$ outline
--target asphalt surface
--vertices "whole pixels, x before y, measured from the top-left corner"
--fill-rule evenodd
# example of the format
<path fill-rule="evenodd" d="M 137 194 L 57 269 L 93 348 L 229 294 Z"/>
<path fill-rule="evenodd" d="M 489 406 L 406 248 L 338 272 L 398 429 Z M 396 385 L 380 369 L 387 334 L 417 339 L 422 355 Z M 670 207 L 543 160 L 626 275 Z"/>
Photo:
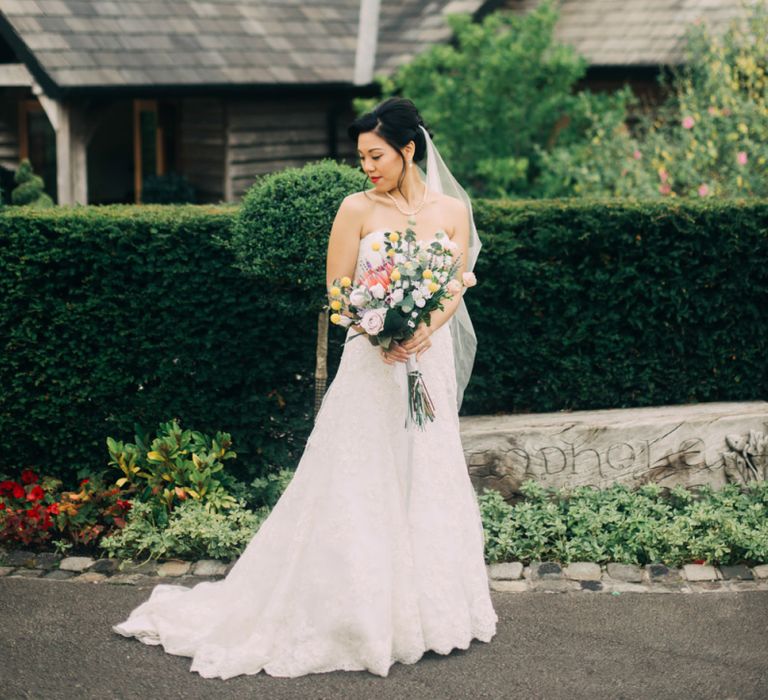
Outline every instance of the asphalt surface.
<path fill-rule="evenodd" d="M 678 593 L 491 593 L 499 618 L 498 633 L 489 644 L 474 640 L 468 650 L 456 650 L 445 656 L 429 651 L 414 665 L 394 664 L 386 678 L 363 672 L 333 672 L 286 679 L 260 674 L 208 680 L 189 670 L 190 658 L 166 654 L 160 646 L 149 646 L 114 633 L 109 626 L 125 619 L 130 610 L 148 597 L 151 588 L 3 577 L 0 581 L 0 698 L 5 699 L 212 699 L 407 699 L 588 699 L 765 700 L 768 696 L 768 592 L 682 594 Z"/>

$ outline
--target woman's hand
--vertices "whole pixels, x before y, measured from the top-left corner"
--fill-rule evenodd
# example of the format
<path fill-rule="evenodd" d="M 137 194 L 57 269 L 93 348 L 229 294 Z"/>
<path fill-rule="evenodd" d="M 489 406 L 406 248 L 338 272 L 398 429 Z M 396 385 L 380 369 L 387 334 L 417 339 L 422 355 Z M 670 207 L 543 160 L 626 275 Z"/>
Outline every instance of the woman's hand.
<path fill-rule="evenodd" d="M 408 353 L 403 348 L 401 344 L 394 340 L 387 351 L 382 347 L 380 348 L 383 361 L 388 364 L 392 365 L 396 362 L 406 362 L 408 358 Z"/>
<path fill-rule="evenodd" d="M 416 329 L 414 335 L 400 345 L 408 354 L 415 353 L 417 361 L 423 353 L 431 346 L 430 336 L 433 330 L 422 321 Z"/>

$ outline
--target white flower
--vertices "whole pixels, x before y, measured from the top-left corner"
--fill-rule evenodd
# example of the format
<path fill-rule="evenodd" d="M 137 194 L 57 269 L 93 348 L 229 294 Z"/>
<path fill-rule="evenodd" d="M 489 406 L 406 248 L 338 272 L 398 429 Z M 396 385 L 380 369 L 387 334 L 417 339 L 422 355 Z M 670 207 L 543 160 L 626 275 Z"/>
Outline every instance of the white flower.
<path fill-rule="evenodd" d="M 340 317 L 338 324 L 339 325 L 343 327 L 348 327 L 353 323 L 353 319 L 347 316 L 342 314 Z"/>
<path fill-rule="evenodd" d="M 409 320 L 407 323 L 408 326 L 414 329 L 415 325 L 414 321 Z"/>
<path fill-rule="evenodd" d="M 455 241 L 449 239 L 449 240 L 444 243 L 444 247 L 449 250 L 449 251 L 454 252 L 459 249 L 458 248 L 458 244 L 454 242 Z"/>
<path fill-rule="evenodd" d="M 398 304 L 398 303 L 402 302 L 404 295 L 403 289 L 396 289 L 391 295 L 391 299 L 394 304 Z"/>
<path fill-rule="evenodd" d="M 408 289 L 410 286 L 410 281 L 408 280 L 403 280 L 402 284 L 402 288 L 404 289 Z"/>
<path fill-rule="evenodd" d="M 421 289 L 419 288 L 414 288 L 411 294 L 414 300 L 417 300 L 422 298 L 423 294 Z"/>
<path fill-rule="evenodd" d="M 370 288 L 370 294 L 377 299 L 382 299 L 386 296 L 386 291 L 384 287 L 379 283 L 377 283 Z"/>
<path fill-rule="evenodd" d="M 366 301 L 366 294 L 363 288 L 357 288 L 352 291 L 349 298 L 350 304 L 354 306 L 359 307 L 364 305 Z"/>
<path fill-rule="evenodd" d="M 384 323 L 384 318 L 387 312 L 387 308 L 379 308 L 366 311 L 361 318 L 360 325 L 367 334 L 372 335 L 377 335 L 383 329 Z"/>
<path fill-rule="evenodd" d="M 418 312 L 414 311 L 411 314 L 411 316 L 415 318 L 416 317 L 418 316 Z"/>
<path fill-rule="evenodd" d="M 414 303 L 417 307 L 421 308 L 425 306 L 426 302 L 424 298 L 418 298 L 420 299 L 416 299 Z"/>

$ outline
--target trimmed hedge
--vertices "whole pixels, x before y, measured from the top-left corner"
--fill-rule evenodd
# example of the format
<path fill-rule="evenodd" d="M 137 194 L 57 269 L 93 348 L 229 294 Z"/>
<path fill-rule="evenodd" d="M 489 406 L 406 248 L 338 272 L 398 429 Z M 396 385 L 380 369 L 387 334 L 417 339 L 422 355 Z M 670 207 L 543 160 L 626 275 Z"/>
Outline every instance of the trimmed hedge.
<path fill-rule="evenodd" d="M 102 469 L 108 460 L 104 439 L 133 440 L 135 424 L 153 432 L 159 423 L 178 417 L 184 429 L 231 432 L 238 457 L 229 467 L 244 480 L 296 464 L 312 424 L 317 309 L 307 308 L 305 290 L 284 290 L 279 305 L 273 304 L 274 289 L 239 272 L 222 241 L 227 239 L 237 206 L 108 206 L 47 209 L 9 208 L 0 215 L 0 430 L 7 440 L 0 454 L 0 472 L 16 473 L 27 466 L 65 478 L 79 468 Z M 463 413 L 538 411 L 765 398 L 768 381 L 765 359 L 768 348 L 768 203 L 764 201 L 699 202 L 539 201 L 527 202 L 475 202 L 476 219 L 484 244 L 476 270 L 479 282 L 465 297 L 480 341 L 474 374 L 466 393 Z M 332 326 L 329 365 L 331 378 L 337 365 L 344 332 Z M 276 311 L 288 305 L 296 309 L 292 315 Z"/>
<path fill-rule="evenodd" d="M 479 201 L 474 210 L 483 245 L 476 268 L 478 283 L 465 298 L 478 336 L 478 352 L 473 376 L 466 393 L 462 413 L 529 412 L 656 405 L 725 400 L 765 400 L 768 389 L 768 205 L 767 200 L 629 202 L 623 201 L 538 200 L 534 201 Z"/>
<path fill-rule="evenodd" d="M 287 318 L 270 313 L 269 291 L 233 268 L 231 255 L 215 239 L 228 236 L 236 206 L 147 206 L 58 207 L 48 210 L 6 209 L 0 217 L 0 339 L 0 432 L 7 441 L 0 452 L 0 471 L 15 473 L 26 466 L 69 479 L 77 468 L 101 469 L 109 461 L 105 437 L 132 441 L 137 424 L 153 434 L 159 424 L 178 416 L 182 426 L 210 434 L 220 430 L 231 433 L 238 458 L 227 467 L 245 480 L 294 461 L 310 423 L 316 311 Z M 302 327 L 311 329 L 303 338 L 295 332 Z"/>

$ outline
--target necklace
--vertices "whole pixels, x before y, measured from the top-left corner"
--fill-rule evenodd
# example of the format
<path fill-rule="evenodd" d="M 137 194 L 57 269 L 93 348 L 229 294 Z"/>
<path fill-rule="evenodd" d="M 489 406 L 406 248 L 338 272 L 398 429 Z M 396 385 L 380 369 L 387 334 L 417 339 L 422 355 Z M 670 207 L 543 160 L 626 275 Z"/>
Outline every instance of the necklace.
<path fill-rule="evenodd" d="M 421 202 L 414 211 L 407 211 L 402 208 L 397 200 L 388 192 L 384 192 L 394 203 L 397 208 L 400 212 L 408 217 L 408 225 L 415 225 L 416 223 L 415 215 L 421 210 L 426 202 L 427 196 L 427 187 L 425 183 L 424 192 Z"/>

